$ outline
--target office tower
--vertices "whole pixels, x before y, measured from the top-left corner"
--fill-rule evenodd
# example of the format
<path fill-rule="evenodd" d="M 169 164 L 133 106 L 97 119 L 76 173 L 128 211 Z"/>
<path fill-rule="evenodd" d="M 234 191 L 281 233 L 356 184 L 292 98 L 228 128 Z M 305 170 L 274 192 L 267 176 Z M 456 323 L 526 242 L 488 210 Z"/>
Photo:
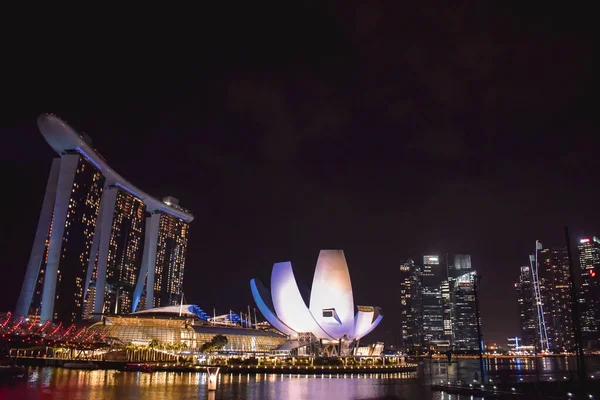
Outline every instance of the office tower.
<path fill-rule="evenodd" d="M 189 222 L 194 218 L 186 209 L 153 198 L 134 186 L 110 168 L 102 156 L 93 148 L 89 137 L 80 135 L 64 122 L 50 114 L 38 117 L 38 125 L 45 139 L 60 156 L 53 161 L 30 257 L 15 313 L 43 321 L 55 320 L 67 323 L 77 322 L 84 317 L 106 313 L 127 313 L 135 310 L 143 284 L 158 269 L 169 276 L 165 280 L 171 297 L 176 298 L 182 291 L 182 281 Z M 159 221 L 149 229 L 146 225 L 152 214 L 164 215 L 171 221 L 159 229 Z M 159 262 L 156 258 L 157 247 L 168 258 L 169 262 Z M 152 297 L 156 286 L 151 285 L 148 291 Z"/>
<path fill-rule="evenodd" d="M 422 306 L 422 268 L 411 259 L 400 264 L 401 278 L 401 287 L 400 291 L 401 299 L 401 305 L 400 309 L 402 317 L 402 338 L 405 351 L 413 353 L 419 351 L 423 344 L 423 331 L 422 327 L 423 323 Z"/>
<path fill-rule="evenodd" d="M 520 317 L 521 344 L 525 346 L 534 346 L 539 339 L 539 337 L 537 310 L 533 284 L 533 280 L 531 267 L 527 266 L 521 266 L 519 280 L 515 285 L 517 291 Z"/>
<path fill-rule="evenodd" d="M 440 263 L 440 257 L 437 255 L 424 255 L 423 260 L 422 285 L 423 322 L 424 342 L 430 348 L 436 345 L 436 342 L 442 341 L 446 339 L 444 333 L 444 321 L 441 292 L 441 286 L 444 279 L 442 267 Z"/>
<path fill-rule="evenodd" d="M 600 239 L 594 236 L 592 240 L 588 238 L 581 239 L 578 247 L 579 253 L 581 285 L 581 290 L 579 296 L 579 300 L 581 311 L 581 322 L 582 338 L 586 348 L 598 348 L 600 321 L 600 278 L 598 274 L 600 271 Z"/>
<path fill-rule="evenodd" d="M 475 280 L 475 272 L 472 267 L 471 256 L 467 254 L 453 254 L 447 256 L 447 266 L 448 280 L 450 284 L 450 296 L 452 328 L 452 342 L 454 350 L 459 352 L 470 351 L 475 351 L 479 349 L 479 342 L 477 328 L 477 323 L 475 290 L 474 286 Z"/>
<path fill-rule="evenodd" d="M 574 345 L 574 331 L 572 317 L 572 301 L 570 292 L 571 288 L 568 256 L 566 248 L 541 249 L 538 255 L 540 270 L 540 287 L 544 308 L 546 327 L 550 348 L 555 351 L 562 351 L 571 349 Z"/>
<path fill-rule="evenodd" d="M 455 351 L 474 351 L 479 350 L 479 339 L 477 327 L 477 319 L 475 289 L 475 271 L 465 273 L 454 279 L 453 284 L 452 298 L 453 308 L 453 338 L 452 342 Z"/>
<path fill-rule="evenodd" d="M 452 341 L 453 331 L 453 300 L 454 302 L 453 294 L 454 284 L 453 280 L 447 279 L 442 281 L 440 286 L 443 320 L 443 328 L 444 332 L 443 337 L 445 340 Z"/>
<path fill-rule="evenodd" d="M 405 347 L 414 348 L 414 336 L 417 331 L 424 348 L 442 351 L 450 349 L 460 352 L 478 351 L 479 347 L 479 337 L 477 327 L 477 320 L 475 290 L 475 272 L 472 267 L 470 255 L 454 254 L 447 256 L 447 265 L 442 269 L 441 257 L 437 255 L 427 255 L 423 257 L 423 268 L 419 268 L 411 259 L 402 263 L 400 269 L 404 274 L 401 286 L 403 335 L 405 339 Z M 414 301 L 416 297 L 421 305 L 421 314 L 415 312 Z"/>
<path fill-rule="evenodd" d="M 448 278 L 457 278 L 467 273 L 473 272 L 472 264 L 470 255 L 466 254 L 453 254 L 447 256 L 448 266 L 447 264 L 448 274 Z"/>

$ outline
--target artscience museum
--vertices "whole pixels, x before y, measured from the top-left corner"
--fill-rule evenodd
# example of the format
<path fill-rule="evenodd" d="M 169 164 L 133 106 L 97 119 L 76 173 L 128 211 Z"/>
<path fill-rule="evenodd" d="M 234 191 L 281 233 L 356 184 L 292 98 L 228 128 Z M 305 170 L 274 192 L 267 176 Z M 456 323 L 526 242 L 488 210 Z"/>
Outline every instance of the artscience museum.
<path fill-rule="evenodd" d="M 252 279 L 250 283 L 252 294 L 259 309 L 267 320 L 277 329 L 288 336 L 292 340 L 306 340 L 307 335 L 322 342 L 356 342 L 369 333 L 379 324 L 383 317 L 380 307 L 371 306 L 359 306 L 355 308 L 350 275 L 343 250 L 323 250 L 319 253 L 309 298 L 309 306 L 307 306 L 294 277 L 291 262 L 277 262 L 273 266 L 269 291 L 259 280 Z"/>

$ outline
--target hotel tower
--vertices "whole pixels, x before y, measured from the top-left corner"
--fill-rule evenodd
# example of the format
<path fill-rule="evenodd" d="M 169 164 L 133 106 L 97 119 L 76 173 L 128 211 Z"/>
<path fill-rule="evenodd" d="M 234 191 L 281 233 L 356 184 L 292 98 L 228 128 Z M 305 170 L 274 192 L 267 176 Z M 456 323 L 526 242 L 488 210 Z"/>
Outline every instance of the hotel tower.
<path fill-rule="evenodd" d="M 159 200 L 143 192 L 114 171 L 93 147 L 89 137 L 79 134 L 63 121 L 52 115 L 43 115 L 38 118 L 38 126 L 45 139 L 58 155 L 52 162 L 32 249 L 15 313 L 44 321 L 53 320 L 70 323 L 104 314 L 124 314 L 148 308 L 179 304 L 181 299 L 189 226 L 194 217 L 189 211 L 179 206 L 177 199 L 170 197 Z"/>

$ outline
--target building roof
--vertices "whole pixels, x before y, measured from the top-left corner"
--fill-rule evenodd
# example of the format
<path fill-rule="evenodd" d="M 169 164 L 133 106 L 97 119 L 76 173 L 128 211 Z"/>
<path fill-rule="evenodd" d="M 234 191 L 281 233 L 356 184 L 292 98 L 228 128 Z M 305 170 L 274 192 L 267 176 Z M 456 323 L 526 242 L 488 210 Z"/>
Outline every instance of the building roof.
<path fill-rule="evenodd" d="M 194 219 L 193 215 L 179 207 L 170 205 L 144 192 L 125 179 L 110 167 L 106 162 L 90 145 L 90 140 L 79 134 L 65 122 L 53 115 L 49 114 L 43 114 L 37 120 L 38 126 L 42 134 L 51 147 L 59 154 L 64 154 L 74 151 L 82 155 L 103 174 L 108 184 L 114 185 L 136 197 L 142 200 L 149 211 L 160 211 L 190 223 Z"/>
<path fill-rule="evenodd" d="M 274 332 L 257 329 L 241 328 L 242 327 L 221 326 L 198 325 L 193 325 L 192 327 L 195 331 L 199 333 L 231 335 L 257 336 L 272 337 L 285 338 L 285 336 Z"/>
<path fill-rule="evenodd" d="M 135 312 L 130 315 L 136 316 L 153 315 L 161 314 L 159 315 L 167 315 L 192 317 L 199 318 L 204 320 L 208 320 L 208 315 L 201 308 L 196 305 L 190 304 L 185 304 L 187 305 L 173 306 L 159 307 Z"/>

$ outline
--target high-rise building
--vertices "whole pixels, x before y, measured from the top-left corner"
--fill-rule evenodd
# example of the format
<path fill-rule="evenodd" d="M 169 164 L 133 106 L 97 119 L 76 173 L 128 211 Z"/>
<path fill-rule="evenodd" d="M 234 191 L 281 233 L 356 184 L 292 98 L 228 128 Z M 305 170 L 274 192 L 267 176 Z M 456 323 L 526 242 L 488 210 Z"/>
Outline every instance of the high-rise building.
<path fill-rule="evenodd" d="M 25 315 L 42 320 L 58 320 L 66 323 L 75 322 L 87 316 L 109 313 L 128 313 L 140 308 L 138 302 L 145 282 L 156 275 L 166 276 L 164 286 L 152 284 L 146 291 L 146 297 L 152 298 L 156 289 L 158 293 L 168 292 L 171 299 L 180 299 L 189 223 L 194 219 L 192 214 L 167 200 L 161 201 L 146 194 L 117 174 L 93 148 L 89 137 L 80 135 L 63 121 L 51 115 L 43 115 L 38 118 L 38 125 L 46 140 L 60 156 L 53 161 L 30 257 L 16 310 L 16 315 Z M 159 218 L 153 218 L 157 222 L 149 228 L 148 220 L 152 220 L 154 214 L 164 216 L 166 223 L 160 223 Z M 164 259 L 156 258 L 157 251 Z"/>
<path fill-rule="evenodd" d="M 539 251 L 538 257 L 540 272 L 540 288 L 542 295 L 542 300 L 544 305 L 545 321 L 550 350 L 561 351 L 572 349 L 574 345 L 574 330 L 572 318 L 572 308 L 571 287 L 568 254 L 566 248 L 546 248 Z"/>
<path fill-rule="evenodd" d="M 578 299 L 580 304 L 581 311 L 581 324 L 582 338 L 584 342 L 584 346 L 590 348 L 597 348 L 599 343 L 600 321 L 600 275 L 600 239 L 593 237 L 593 239 L 586 238 L 581 239 L 578 247 L 580 264 L 581 291 Z"/>
<path fill-rule="evenodd" d="M 401 305 L 400 309 L 402 318 L 402 339 L 405 350 L 409 352 L 417 352 L 423 347 L 422 294 L 422 268 L 411 259 L 401 262 L 400 269 L 402 277 L 400 293 L 401 297 Z"/>
<path fill-rule="evenodd" d="M 534 346 L 539 339 L 538 322 L 536 303 L 533 285 L 533 280 L 531 268 L 528 266 L 521 266 L 519 280 L 515 285 L 517 291 L 520 317 L 521 343 L 525 346 Z"/>
<path fill-rule="evenodd" d="M 453 280 L 452 300 L 453 306 L 453 310 L 452 341 L 454 350 L 461 352 L 479 350 L 479 338 L 477 324 L 477 309 L 475 293 L 475 271 L 467 272 Z"/>
<path fill-rule="evenodd" d="M 94 226 L 97 219 L 103 190 L 104 178 L 99 170 L 82 155 L 66 151 L 60 158 L 53 161 L 47 186 L 29 266 L 36 268 L 35 275 L 28 274 L 27 281 L 30 295 L 28 301 L 21 304 L 22 315 L 38 316 L 42 314 L 48 319 L 73 320 L 80 314 L 84 299 L 84 285 L 89 255 L 94 235 Z"/>
<path fill-rule="evenodd" d="M 437 255 L 427 255 L 423 257 L 423 268 L 417 267 L 412 260 L 402 263 L 400 269 L 405 273 L 401 286 L 403 336 L 407 350 L 414 350 L 414 343 L 421 343 L 423 348 L 441 351 L 452 349 L 461 352 L 477 351 L 479 347 L 479 337 L 477 327 L 477 313 L 475 291 L 475 272 L 472 268 L 470 255 L 448 254 L 446 267 L 442 268 L 443 263 L 441 257 Z M 414 306 L 415 303 L 421 305 L 420 309 Z"/>
<path fill-rule="evenodd" d="M 155 267 L 153 276 L 147 275 L 145 280 L 140 280 L 138 288 L 141 292 L 135 301 L 145 305 L 149 308 L 161 307 L 180 304 L 183 294 L 183 279 L 189 229 L 188 222 L 165 213 L 157 212 L 148 217 L 148 224 L 152 230 L 157 229 L 157 245 L 153 255 L 155 259 L 153 263 Z M 163 200 L 173 208 L 188 212 L 178 205 L 178 200 L 172 197 L 168 197 Z"/>
<path fill-rule="evenodd" d="M 441 288 L 442 282 L 445 278 L 441 264 L 439 255 L 424 255 L 423 260 L 422 285 L 422 304 L 424 341 L 426 346 L 430 347 L 435 346 L 436 342 L 447 340 L 444 333 L 444 319 Z"/>
<path fill-rule="evenodd" d="M 479 338 L 477 328 L 477 320 L 475 290 L 475 272 L 472 267 L 471 256 L 467 254 L 452 254 L 447 256 L 447 267 L 448 279 L 450 283 L 450 301 L 452 308 L 451 314 L 452 322 L 452 343 L 455 351 L 466 352 L 479 350 Z"/>
<path fill-rule="evenodd" d="M 452 341 L 453 331 L 453 312 L 454 306 L 453 301 L 454 283 L 452 279 L 446 279 L 442 281 L 440 286 L 442 307 L 443 321 L 443 327 L 444 331 L 443 336 L 444 340 Z"/>

